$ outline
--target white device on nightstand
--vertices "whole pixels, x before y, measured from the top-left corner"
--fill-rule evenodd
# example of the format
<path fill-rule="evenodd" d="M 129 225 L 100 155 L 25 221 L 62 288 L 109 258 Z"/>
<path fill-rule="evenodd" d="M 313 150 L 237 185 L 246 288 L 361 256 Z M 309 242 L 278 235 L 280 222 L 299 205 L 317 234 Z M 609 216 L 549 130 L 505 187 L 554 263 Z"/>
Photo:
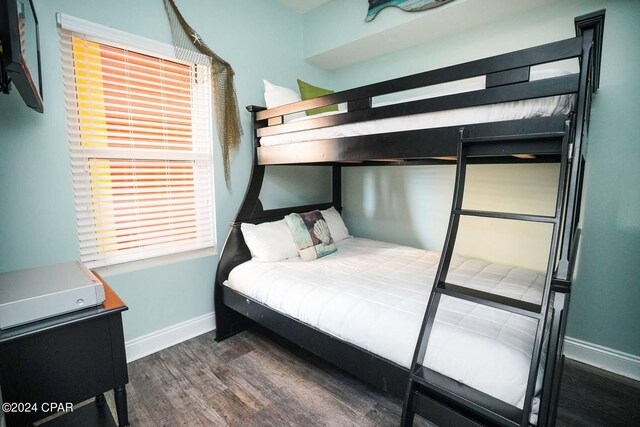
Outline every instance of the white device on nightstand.
<path fill-rule="evenodd" d="M 80 262 L 65 263 L 4 273 L 0 273 L 0 330 L 47 318 L 101 304 L 105 299 L 104 289 L 101 281 Z"/>

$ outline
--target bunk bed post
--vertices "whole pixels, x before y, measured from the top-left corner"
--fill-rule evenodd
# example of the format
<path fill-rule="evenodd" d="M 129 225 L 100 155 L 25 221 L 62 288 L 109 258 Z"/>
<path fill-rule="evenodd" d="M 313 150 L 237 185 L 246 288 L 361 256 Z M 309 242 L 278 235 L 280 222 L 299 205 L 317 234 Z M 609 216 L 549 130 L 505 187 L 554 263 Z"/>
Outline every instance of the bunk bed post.
<path fill-rule="evenodd" d="M 555 276 L 553 292 L 554 297 L 547 357 L 541 399 L 538 426 L 554 425 L 556 416 L 559 391 L 564 361 L 563 348 L 570 298 L 571 284 L 580 235 L 579 223 L 584 169 L 584 148 L 587 136 L 592 95 L 599 87 L 605 9 L 575 18 L 576 36 L 583 38 L 583 51 L 580 60 L 580 78 L 574 128 L 572 133 L 573 147 L 572 158 L 563 226 L 563 237 L 560 258 Z"/>
<path fill-rule="evenodd" d="M 262 211 L 262 207 L 259 197 L 264 177 L 265 166 L 258 164 L 256 149 L 259 145 L 255 127 L 256 119 L 256 112 L 265 109 L 262 107 L 248 106 L 247 110 L 251 113 L 253 146 L 252 150 L 253 162 L 249 185 L 240 208 L 231 226 L 225 242 L 222 249 L 216 273 L 214 288 L 214 307 L 216 322 L 216 341 L 220 341 L 247 328 L 251 323 L 248 318 L 238 313 L 224 304 L 223 297 L 223 282 L 227 279 L 230 272 L 233 268 L 242 262 L 249 260 L 251 256 L 244 242 L 240 228 L 241 222 L 252 218 L 258 213 Z"/>
<path fill-rule="evenodd" d="M 549 340 L 549 344 L 545 368 L 539 415 L 538 418 L 538 427 L 550 426 L 554 425 L 555 421 L 562 372 L 564 364 L 563 345 L 564 332 L 566 328 L 567 311 L 570 299 L 570 292 L 563 290 L 553 294 L 554 298 L 553 303 Z"/>
<path fill-rule="evenodd" d="M 338 212 L 342 213 L 342 167 L 338 164 L 334 164 L 332 167 L 332 201 L 333 205 Z"/>
<path fill-rule="evenodd" d="M 252 151 L 252 155 L 253 159 L 250 180 L 243 202 L 239 210 L 234 222 L 243 221 L 252 218 L 257 212 L 262 211 L 262 206 L 260 202 L 259 197 L 264 177 L 265 170 L 265 166 L 258 164 L 257 151 L 256 151 L 259 146 L 259 139 L 256 134 L 255 123 L 256 125 L 256 113 L 265 109 L 264 107 L 253 106 L 247 106 L 247 110 L 251 113 L 253 146 Z"/>
<path fill-rule="evenodd" d="M 214 311 L 216 324 L 215 329 L 216 333 L 215 340 L 219 342 L 246 329 L 250 325 L 250 321 L 245 317 L 225 305 L 223 298 L 223 284 L 232 268 L 238 264 L 237 259 L 234 254 L 241 252 L 239 240 L 242 239 L 240 228 L 233 225 L 230 230 L 224 245 L 218 265 L 214 286 Z"/>
<path fill-rule="evenodd" d="M 580 60 L 581 68 L 575 122 L 575 131 L 572 149 L 572 162 L 568 186 L 568 193 L 563 230 L 563 237 L 561 253 L 556 276 L 560 280 L 568 284 L 571 280 L 569 257 L 573 250 L 574 240 L 579 219 L 584 164 L 583 151 L 583 138 L 586 143 L 586 134 L 588 130 L 591 96 L 598 89 L 601 59 L 605 9 L 575 18 L 576 34 L 583 37 L 583 51 Z"/>
<path fill-rule="evenodd" d="M 584 15 L 575 18 L 576 35 L 581 36 L 589 29 L 593 30 L 592 43 L 593 52 L 590 66 L 591 80 L 590 78 L 592 92 L 596 92 L 599 87 L 603 39 L 604 22 L 606 9 L 604 9 Z"/>

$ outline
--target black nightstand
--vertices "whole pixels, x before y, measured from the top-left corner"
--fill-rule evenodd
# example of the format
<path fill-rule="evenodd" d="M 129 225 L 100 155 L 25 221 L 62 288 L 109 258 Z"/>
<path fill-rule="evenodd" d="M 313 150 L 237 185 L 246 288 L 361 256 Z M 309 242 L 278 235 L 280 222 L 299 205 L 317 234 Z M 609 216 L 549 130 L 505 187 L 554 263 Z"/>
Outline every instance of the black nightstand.
<path fill-rule="evenodd" d="M 7 427 L 29 425 L 35 421 L 50 416 L 52 412 L 42 412 L 43 404 L 71 402 L 77 404 L 93 397 L 104 399 L 103 393 L 113 389 L 119 426 L 129 426 L 125 386 L 128 382 L 128 376 L 121 314 L 128 308 L 101 278 L 104 285 L 106 299 L 103 305 L 0 331 L 0 385 L 4 403 L 37 404 L 38 412 L 5 412 Z M 65 418 L 68 414 L 60 417 L 60 422 Z"/>

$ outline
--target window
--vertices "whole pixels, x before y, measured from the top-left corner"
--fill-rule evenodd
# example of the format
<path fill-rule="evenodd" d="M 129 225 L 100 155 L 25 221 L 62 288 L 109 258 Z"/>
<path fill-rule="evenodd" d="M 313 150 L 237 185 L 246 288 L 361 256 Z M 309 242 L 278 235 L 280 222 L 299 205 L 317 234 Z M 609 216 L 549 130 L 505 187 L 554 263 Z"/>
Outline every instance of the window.
<path fill-rule="evenodd" d="M 58 15 L 61 45 L 64 87 L 77 222 L 81 260 L 89 267 L 98 267 L 214 246 L 212 131 L 211 126 L 211 84 L 208 58 L 204 56 L 196 63 L 186 63 L 175 58 L 172 47 L 64 15 Z"/>

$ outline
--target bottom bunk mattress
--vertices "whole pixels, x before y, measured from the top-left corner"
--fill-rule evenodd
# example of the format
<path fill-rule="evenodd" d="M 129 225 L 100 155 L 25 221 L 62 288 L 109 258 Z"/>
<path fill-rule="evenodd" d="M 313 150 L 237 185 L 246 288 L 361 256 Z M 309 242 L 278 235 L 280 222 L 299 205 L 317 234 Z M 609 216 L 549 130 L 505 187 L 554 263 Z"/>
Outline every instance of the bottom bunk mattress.
<path fill-rule="evenodd" d="M 339 243 L 337 253 L 309 262 L 303 262 L 299 257 L 277 262 L 248 261 L 233 269 L 225 285 L 282 313 L 407 368 L 411 361 L 441 253 L 359 238 L 348 238 Z M 517 407 L 523 407 L 536 323 L 532 319 L 455 298 L 443 296 L 435 321 L 424 362 L 424 366 Z M 544 284 L 544 275 L 534 271 L 454 256 L 447 278 L 449 282 L 533 303 L 540 303 Z"/>

